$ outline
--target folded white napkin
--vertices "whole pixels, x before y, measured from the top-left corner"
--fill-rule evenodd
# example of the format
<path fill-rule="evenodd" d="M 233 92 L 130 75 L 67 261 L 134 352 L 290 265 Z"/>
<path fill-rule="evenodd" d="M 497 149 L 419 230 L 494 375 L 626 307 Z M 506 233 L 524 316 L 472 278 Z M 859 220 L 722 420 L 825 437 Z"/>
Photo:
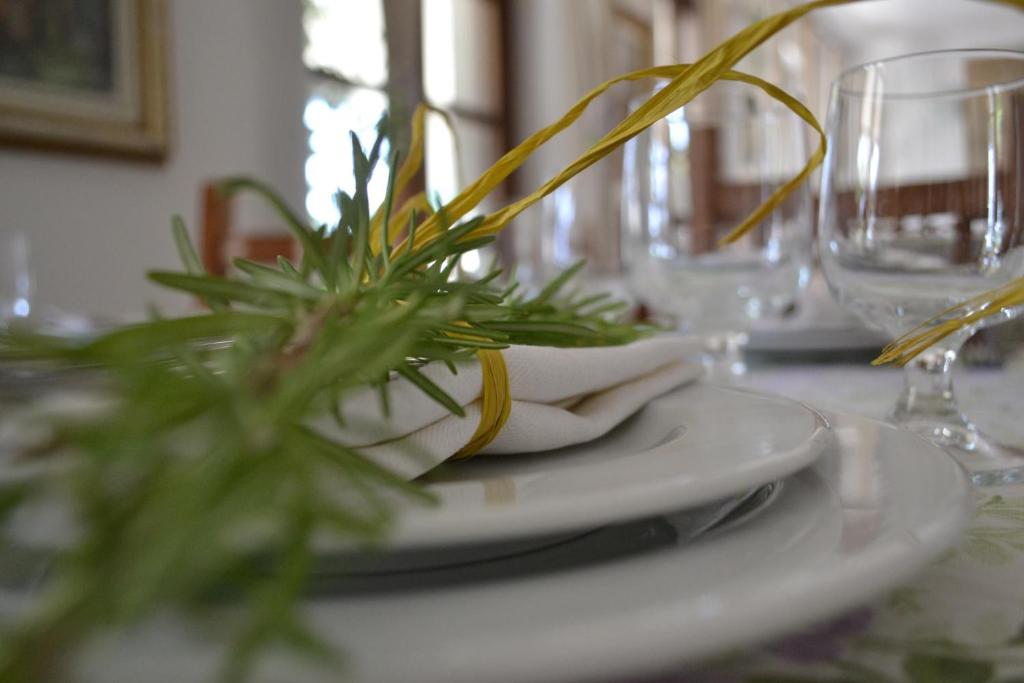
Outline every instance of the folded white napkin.
<path fill-rule="evenodd" d="M 511 414 L 498 436 L 477 455 L 542 451 L 588 441 L 605 434 L 652 399 L 701 376 L 702 368 L 696 357 L 703 348 L 699 339 L 661 336 L 624 346 L 564 349 L 545 347 L 515 346 L 502 351 L 509 376 L 512 403 Z M 461 364 L 455 376 L 444 364 L 429 364 L 420 370 L 465 408 L 465 417 L 456 417 L 402 377 L 389 383 L 390 417 L 384 417 L 377 392 L 368 388 L 352 392 L 343 400 L 342 411 L 347 423 L 342 429 L 327 415 L 312 425 L 323 434 L 357 448 L 369 458 L 410 479 L 432 469 L 460 450 L 471 439 L 480 421 L 481 368 L 476 361 Z"/>

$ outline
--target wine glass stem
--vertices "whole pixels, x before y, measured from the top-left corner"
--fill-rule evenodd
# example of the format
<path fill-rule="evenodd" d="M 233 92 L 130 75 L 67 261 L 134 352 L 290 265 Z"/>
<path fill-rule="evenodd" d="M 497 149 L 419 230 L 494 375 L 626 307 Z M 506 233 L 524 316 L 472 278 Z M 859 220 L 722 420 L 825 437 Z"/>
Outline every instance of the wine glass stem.
<path fill-rule="evenodd" d="M 965 450 L 974 450 L 977 443 L 977 431 L 973 424 L 963 415 L 957 403 L 952 384 L 952 369 L 957 358 L 959 343 L 955 346 L 935 346 L 924 351 L 906 365 L 904 375 L 904 389 L 891 415 L 892 419 L 944 446 Z"/>

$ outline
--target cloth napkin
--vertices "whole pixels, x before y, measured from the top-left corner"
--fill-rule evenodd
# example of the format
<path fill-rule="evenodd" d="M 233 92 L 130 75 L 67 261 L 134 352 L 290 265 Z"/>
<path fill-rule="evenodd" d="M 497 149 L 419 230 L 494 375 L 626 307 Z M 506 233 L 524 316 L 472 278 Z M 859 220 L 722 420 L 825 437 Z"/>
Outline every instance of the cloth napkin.
<path fill-rule="evenodd" d="M 498 436 L 474 457 L 550 450 L 599 438 L 659 395 L 701 377 L 702 369 L 697 356 L 704 348 L 698 339 L 681 337 L 658 337 L 623 346 L 566 349 L 545 347 L 514 346 L 502 351 L 509 376 L 512 405 L 510 416 Z M 377 391 L 369 388 L 351 392 L 342 402 L 346 425 L 340 428 L 331 416 L 325 416 L 312 425 L 315 429 L 352 447 L 382 466 L 411 479 L 431 470 L 460 450 L 471 438 L 480 421 L 481 370 L 476 361 L 461 364 L 456 375 L 443 364 L 429 364 L 420 370 L 465 408 L 465 417 L 455 416 L 402 377 L 389 382 L 390 417 L 384 415 Z"/>

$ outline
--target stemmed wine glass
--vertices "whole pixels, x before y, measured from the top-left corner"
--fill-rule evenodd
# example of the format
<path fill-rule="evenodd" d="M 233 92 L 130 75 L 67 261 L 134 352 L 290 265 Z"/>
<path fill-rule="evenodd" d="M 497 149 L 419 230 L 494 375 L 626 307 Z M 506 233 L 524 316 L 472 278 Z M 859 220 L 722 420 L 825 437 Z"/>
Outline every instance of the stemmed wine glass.
<path fill-rule="evenodd" d="M 998 50 L 953 50 L 902 56 L 855 67 L 842 73 L 833 84 L 827 121 L 828 151 L 823 168 L 819 226 L 820 259 L 826 278 L 836 299 L 868 323 L 896 337 L 985 291 L 1024 275 L 1024 53 Z M 1005 465 L 1006 450 L 989 445 L 959 409 L 953 390 L 951 371 L 961 345 L 977 328 L 960 331 L 924 351 L 906 366 L 904 387 L 890 418 L 954 450 L 966 465 L 988 469 Z"/>
<path fill-rule="evenodd" d="M 34 283 L 29 263 L 29 242 L 26 234 L 19 231 L 5 231 L 0 231 L 0 329 L 25 319 L 32 313 L 32 299 Z"/>
<path fill-rule="evenodd" d="M 791 111 L 748 87 L 734 83 L 718 83 L 698 100 L 670 114 L 628 143 L 624 151 L 622 256 L 635 297 L 660 314 L 671 316 L 682 331 L 704 336 L 712 353 L 710 378 L 723 382 L 744 371 L 742 349 L 754 319 L 778 315 L 791 307 L 809 278 L 812 231 L 810 194 L 805 183 L 753 230 L 733 244 L 723 246 L 719 241 L 801 169 L 806 159 L 807 128 Z"/>

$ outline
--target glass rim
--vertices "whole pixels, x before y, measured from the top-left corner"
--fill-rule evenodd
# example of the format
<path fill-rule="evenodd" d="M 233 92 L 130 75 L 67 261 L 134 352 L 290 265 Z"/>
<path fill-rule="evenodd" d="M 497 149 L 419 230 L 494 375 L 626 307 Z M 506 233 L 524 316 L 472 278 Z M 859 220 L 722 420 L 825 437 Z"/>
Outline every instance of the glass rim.
<path fill-rule="evenodd" d="M 857 73 L 864 72 L 873 67 L 880 67 L 898 62 L 945 56 L 991 55 L 1016 60 L 1024 64 L 1024 51 L 1002 48 L 958 48 L 915 52 L 869 61 L 846 68 L 833 79 L 832 88 L 834 94 L 849 97 L 872 97 L 885 100 L 905 100 L 947 98 L 968 98 L 997 92 L 1003 92 L 1024 88 L 1024 76 L 986 85 L 947 89 L 938 89 L 934 91 L 884 93 L 880 95 L 869 94 L 862 90 L 843 86 L 845 80 Z"/>

